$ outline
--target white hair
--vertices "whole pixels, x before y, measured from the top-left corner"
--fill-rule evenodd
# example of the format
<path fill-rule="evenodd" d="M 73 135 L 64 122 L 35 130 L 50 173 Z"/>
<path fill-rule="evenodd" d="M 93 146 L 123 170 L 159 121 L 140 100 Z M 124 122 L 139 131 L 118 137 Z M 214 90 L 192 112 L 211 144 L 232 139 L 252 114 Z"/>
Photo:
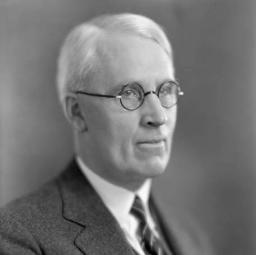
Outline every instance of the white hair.
<path fill-rule="evenodd" d="M 61 49 L 58 61 L 57 86 L 60 99 L 62 103 L 68 93 L 84 88 L 85 84 L 88 84 L 97 70 L 97 66 L 100 62 L 100 48 L 104 39 L 104 35 L 111 33 L 127 33 L 151 40 L 155 41 L 169 56 L 172 61 L 172 51 L 170 43 L 163 29 L 155 22 L 151 19 L 137 14 L 123 13 L 124 14 L 105 15 L 99 16 L 74 28 L 67 36 Z"/>

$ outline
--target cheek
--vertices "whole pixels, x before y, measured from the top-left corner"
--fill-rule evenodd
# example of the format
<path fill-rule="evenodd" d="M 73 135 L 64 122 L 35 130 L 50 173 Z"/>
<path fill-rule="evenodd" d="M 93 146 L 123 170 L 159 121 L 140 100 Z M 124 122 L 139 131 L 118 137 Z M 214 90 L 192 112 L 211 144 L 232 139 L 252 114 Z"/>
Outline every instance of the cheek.
<path fill-rule="evenodd" d="M 119 151 L 116 153 L 120 153 L 124 156 L 129 153 L 131 149 L 134 142 L 134 137 L 137 129 L 135 124 L 132 120 L 128 122 L 124 120 L 119 120 L 112 125 L 110 137 L 113 147 L 114 147 Z"/>
<path fill-rule="evenodd" d="M 123 168 L 127 168 L 124 166 L 128 165 L 126 164 L 131 165 L 132 163 L 136 158 L 134 146 L 135 142 L 136 135 L 139 127 L 137 126 L 139 125 L 137 119 L 135 118 L 130 117 L 128 122 L 127 119 L 129 118 L 119 118 L 117 122 L 116 120 L 111 131 L 110 137 L 111 135 L 110 142 L 112 146 L 113 147 L 108 149 L 111 150 L 113 158 L 115 158 L 115 161 Z"/>
<path fill-rule="evenodd" d="M 168 127 L 170 131 L 171 134 L 171 136 L 174 130 L 176 125 L 177 115 L 177 106 L 175 106 L 171 108 L 168 111 Z"/>
<path fill-rule="evenodd" d="M 127 121 L 127 116 L 120 115 L 113 113 L 112 115 L 105 113 L 94 112 L 94 116 L 91 116 L 89 123 L 89 129 L 91 132 L 90 136 L 93 136 L 93 139 L 97 140 L 98 146 L 105 150 L 107 154 L 111 153 L 115 157 L 127 157 L 127 155 L 131 149 L 133 141 L 134 134 L 136 133 L 136 120 L 129 118 L 129 121 Z"/>

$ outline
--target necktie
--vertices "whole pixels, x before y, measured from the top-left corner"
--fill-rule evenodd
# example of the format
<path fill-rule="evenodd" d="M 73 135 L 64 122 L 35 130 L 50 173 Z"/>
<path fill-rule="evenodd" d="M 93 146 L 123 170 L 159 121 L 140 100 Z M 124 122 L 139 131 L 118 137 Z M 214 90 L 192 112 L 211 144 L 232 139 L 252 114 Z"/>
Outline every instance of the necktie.
<path fill-rule="evenodd" d="M 131 209 L 131 213 L 139 220 L 139 225 L 137 233 L 138 239 L 142 248 L 146 255 L 168 255 L 171 253 L 166 253 L 168 252 L 164 250 L 164 247 L 161 243 L 160 239 L 153 233 L 148 224 L 146 218 L 146 213 L 143 205 L 141 199 L 137 196 L 136 195 L 133 205 Z"/>

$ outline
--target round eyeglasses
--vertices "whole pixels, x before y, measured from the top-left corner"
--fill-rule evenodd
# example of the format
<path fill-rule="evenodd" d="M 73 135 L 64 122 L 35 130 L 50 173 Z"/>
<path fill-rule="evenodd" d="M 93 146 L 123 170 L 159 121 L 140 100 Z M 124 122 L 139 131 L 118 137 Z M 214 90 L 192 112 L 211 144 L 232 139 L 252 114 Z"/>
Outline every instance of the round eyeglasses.
<path fill-rule="evenodd" d="M 74 93 L 78 94 L 82 94 L 90 96 L 110 98 L 115 98 L 119 99 L 122 106 L 126 109 L 132 111 L 138 109 L 143 103 L 146 96 L 150 94 L 155 94 L 159 98 L 161 105 L 165 108 L 170 108 L 175 105 L 176 105 L 178 101 L 178 97 L 184 95 L 184 94 L 180 87 L 178 83 L 174 81 L 169 81 L 162 83 L 156 91 L 149 91 L 145 92 L 143 88 L 140 84 L 135 82 L 130 84 L 124 85 L 120 92 L 116 95 L 111 95 L 91 93 L 83 91 L 75 91 Z"/>

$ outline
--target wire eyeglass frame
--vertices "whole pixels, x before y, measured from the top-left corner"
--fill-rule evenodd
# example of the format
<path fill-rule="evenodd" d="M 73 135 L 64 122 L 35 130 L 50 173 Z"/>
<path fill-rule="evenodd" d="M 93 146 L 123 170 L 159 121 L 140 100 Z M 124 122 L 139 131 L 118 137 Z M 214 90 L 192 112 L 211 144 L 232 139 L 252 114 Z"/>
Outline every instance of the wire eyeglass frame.
<path fill-rule="evenodd" d="M 137 82 L 131 83 L 124 85 L 118 95 L 113 95 L 94 93 L 84 91 L 80 90 L 74 91 L 75 94 L 79 94 L 91 96 L 95 97 L 110 98 L 115 98 L 120 100 L 120 103 L 125 110 L 133 111 L 139 108 L 144 102 L 146 96 L 151 94 L 155 94 L 159 99 L 161 104 L 164 108 L 170 108 L 177 104 L 179 96 L 183 96 L 184 94 L 179 85 L 178 82 L 174 81 L 169 81 L 162 83 L 156 91 L 153 90 L 145 92 L 142 86 L 138 83 Z M 133 92 L 138 92 L 138 94 L 139 98 L 135 98 L 137 104 L 133 107 L 129 106 L 129 108 L 124 102 L 124 93 L 133 90 Z M 174 101 L 169 105 L 165 105 L 160 94 L 163 88 L 174 89 L 174 93 L 173 93 L 169 95 L 175 96 L 175 101 Z"/>

